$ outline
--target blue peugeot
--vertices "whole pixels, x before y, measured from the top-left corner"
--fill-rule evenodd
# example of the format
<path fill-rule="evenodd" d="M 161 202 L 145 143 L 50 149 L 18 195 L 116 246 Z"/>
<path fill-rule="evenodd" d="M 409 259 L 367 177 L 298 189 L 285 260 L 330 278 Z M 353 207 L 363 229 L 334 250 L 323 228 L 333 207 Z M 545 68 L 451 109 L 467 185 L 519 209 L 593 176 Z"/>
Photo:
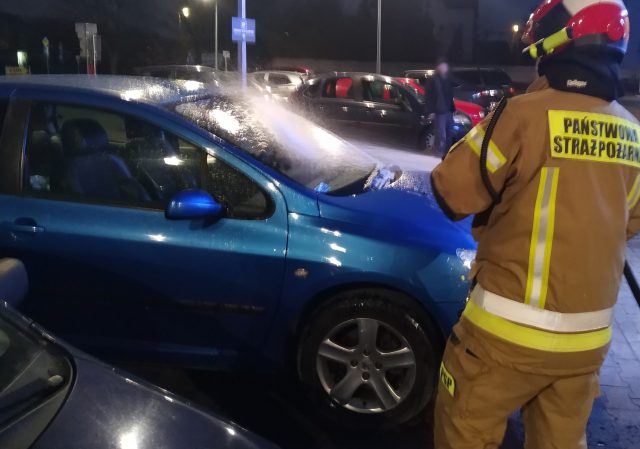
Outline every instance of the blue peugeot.
<path fill-rule="evenodd" d="M 475 246 L 467 223 L 453 224 L 439 210 L 430 191 L 428 174 L 385 167 L 328 131 L 277 104 L 227 90 L 213 90 L 195 82 L 107 76 L 32 76 L 0 79 L 0 249 L 25 263 L 34 286 L 22 310 L 74 345 L 110 359 L 131 359 L 181 364 L 192 368 L 294 373 L 305 384 L 322 409 L 341 422 L 368 425 L 404 423 L 424 409 L 432 395 L 442 343 L 464 304 Z"/>

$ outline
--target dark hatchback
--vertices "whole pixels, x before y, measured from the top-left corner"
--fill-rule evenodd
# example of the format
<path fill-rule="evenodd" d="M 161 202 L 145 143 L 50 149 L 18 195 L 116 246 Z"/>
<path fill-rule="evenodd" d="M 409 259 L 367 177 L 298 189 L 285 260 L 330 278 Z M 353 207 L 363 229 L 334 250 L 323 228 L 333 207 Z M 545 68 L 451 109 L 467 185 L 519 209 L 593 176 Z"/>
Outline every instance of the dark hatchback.
<path fill-rule="evenodd" d="M 516 92 L 512 79 L 504 70 L 496 68 L 475 68 L 453 68 L 451 71 L 455 85 L 454 93 L 456 98 L 464 101 L 475 103 L 483 107 L 488 111 L 493 110 L 504 96 L 508 98 L 514 96 Z M 404 72 L 403 76 L 417 80 L 423 87 L 434 74 L 435 70 L 409 70 Z"/>
<path fill-rule="evenodd" d="M 272 445 L 245 430 L 194 407 L 168 392 L 144 383 L 65 344 L 16 311 L 5 302 L 0 301 L 0 448 L 13 449 L 186 449 L 276 449 Z M 18 291 L 26 291 L 26 287 L 5 284 L 23 283 L 27 273 L 21 263 L 4 259 L 0 263 L 0 293 L 14 304 L 21 298 L 10 298 Z"/>
<path fill-rule="evenodd" d="M 423 151 L 431 151 L 433 147 L 433 126 L 425 114 L 424 99 L 419 97 L 414 91 L 391 77 L 366 73 L 346 73 L 334 72 L 311 79 L 290 98 L 290 102 L 305 112 L 314 116 L 330 129 L 353 136 L 405 144 Z M 454 115 L 454 141 L 463 138 L 472 128 L 471 118 L 463 112 L 457 111 Z"/>

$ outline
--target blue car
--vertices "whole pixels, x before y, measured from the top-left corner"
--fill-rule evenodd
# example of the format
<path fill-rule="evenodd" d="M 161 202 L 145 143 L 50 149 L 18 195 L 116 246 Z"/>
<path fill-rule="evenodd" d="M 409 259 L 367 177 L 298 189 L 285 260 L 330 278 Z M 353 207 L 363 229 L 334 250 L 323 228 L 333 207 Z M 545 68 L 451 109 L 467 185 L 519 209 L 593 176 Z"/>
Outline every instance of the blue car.
<path fill-rule="evenodd" d="M 194 81 L 165 81 L 133 77 L 35 76 L 0 79 L 0 250 L 25 262 L 33 288 L 22 310 L 76 346 L 102 357 L 175 363 L 193 368 L 295 373 L 328 416 L 342 423 L 373 425 L 404 423 L 424 409 L 433 392 L 442 344 L 464 305 L 468 290 L 468 272 L 476 253 L 468 223 L 452 223 L 442 214 L 432 196 L 428 173 L 406 172 L 384 166 L 326 130 L 274 103 L 234 92 L 208 88 Z"/>
<path fill-rule="evenodd" d="M 0 447 L 8 449 L 235 449 L 277 449 L 275 446 L 231 423 L 215 417 L 164 390 L 151 386 L 102 363 L 63 343 L 45 331 L 37 324 L 18 313 L 6 302 L 0 300 Z M 18 292 L 27 284 L 23 266 L 17 261 L 2 259 L 0 263 L 0 294 L 13 304 L 22 297 Z"/>

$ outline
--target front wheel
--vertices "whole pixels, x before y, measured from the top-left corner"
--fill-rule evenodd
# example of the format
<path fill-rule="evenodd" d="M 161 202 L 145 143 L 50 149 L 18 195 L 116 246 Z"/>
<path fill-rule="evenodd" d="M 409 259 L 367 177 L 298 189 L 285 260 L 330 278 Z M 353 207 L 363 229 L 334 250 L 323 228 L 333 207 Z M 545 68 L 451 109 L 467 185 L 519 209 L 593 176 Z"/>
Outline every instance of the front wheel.
<path fill-rule="evenodd" d="M 407 422 L 421 413 L 429 402 L 434 392 L 439 346 L 434 340 L 434 330 L 407 298 L 394 292 L 366 290 L 360 290 L 342 295 L 312 317 L 304 334 L 299 353 L 299 374 L 304 383 L 310 386 L 314 397 L 318 401 L 326 416 L 333 422 L 344 426 L 377 428 L 392 427 Z"/>

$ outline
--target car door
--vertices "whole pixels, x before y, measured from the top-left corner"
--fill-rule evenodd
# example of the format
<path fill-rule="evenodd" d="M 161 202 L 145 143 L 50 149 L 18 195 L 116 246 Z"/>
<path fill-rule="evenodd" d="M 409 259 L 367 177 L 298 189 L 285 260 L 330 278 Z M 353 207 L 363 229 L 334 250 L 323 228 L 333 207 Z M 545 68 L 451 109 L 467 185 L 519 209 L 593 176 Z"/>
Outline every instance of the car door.
<path fill-rule="evenodd" d="M 404 140 L 409 135 L 415 133 L 419 125 L 419 115 L 407 92 L 399 86 L 379 79 L 363 78 L 362 83 L 363 98 L 366 106 L 366 117 L 364 123 L 371 132 L 383 138 L 394 140 L 400 139 Z"/>
<path fill-rule="evenodd" d="M 254 350 L 262 341 L 278 303 L 282 286 L 287 236 L 287 216 L 284 200 L 270 182 L 255 170 L 235 159 L 221 146 L 183 129 L 171 121 L 158 122 L 146 109 L 141 116 L 124 110 L 120 102 L 98 107 L 74 99 L 74 104 L 50 98 L 45 102 L 30 101 L 22 173 L 12 173 L 16 187 L 0 194 L 0 245 L 19 257 L 25 254 L 35 255 L 40 264 L 28 267 L 34 289 L 24 308 L 37 320 L 86 349 L 135 355 L 161 354 L 163 358 L 190 356 L 190 362 L 213 364 L 241 352 Z M 189 189 L 203 189 L 230 208 L 221 220 L 167 221 L 163 208 L 175 193 Z M 14 154 L 22 154 L 22 148 L 13 148 Z"/>
<path fill-rule="evenodd" d="M 324 82 L 319 96 L 315 102 L 317 111 L 329 122 L 339 127 L 350 127 L 358 124 L 361 118 L 359 108 L 360 106 L 357 100 L 357 86 L 355 80 L 351 77 L 337 77 L 328 79 Z"/>

